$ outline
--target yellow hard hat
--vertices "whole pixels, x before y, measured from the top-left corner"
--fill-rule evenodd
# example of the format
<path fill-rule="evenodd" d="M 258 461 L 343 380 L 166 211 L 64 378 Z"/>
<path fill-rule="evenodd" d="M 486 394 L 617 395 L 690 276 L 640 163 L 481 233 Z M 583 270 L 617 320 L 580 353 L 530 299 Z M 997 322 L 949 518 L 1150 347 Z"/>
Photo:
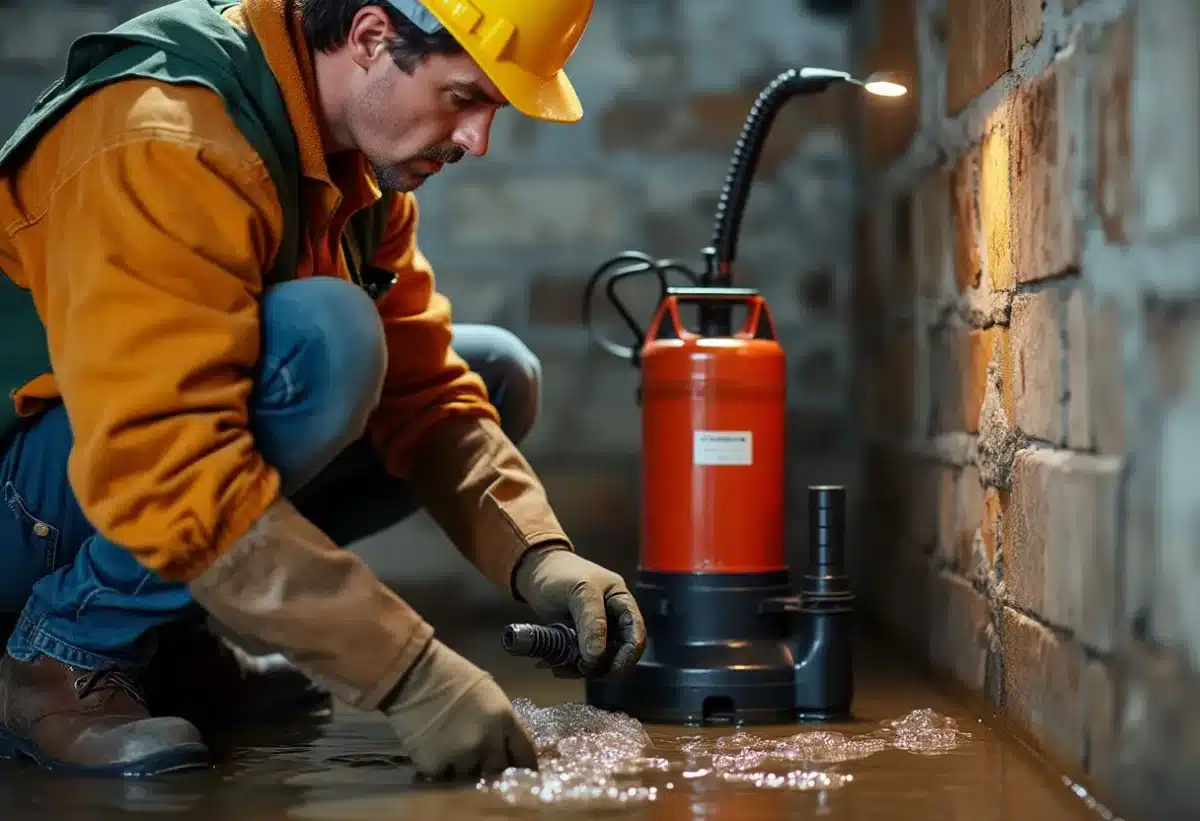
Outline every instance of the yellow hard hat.
<path fill-rule="evenodd" d="M 518 111 L 533 118 L 558 122 L 575 122 L 582 118 L 582 104 L 563 67 L 575 50 L 592 13 L 595 0 L 387 0 L 429 34 L 438 28 L 445 28 L 479 65 L 500 91 Z"/>

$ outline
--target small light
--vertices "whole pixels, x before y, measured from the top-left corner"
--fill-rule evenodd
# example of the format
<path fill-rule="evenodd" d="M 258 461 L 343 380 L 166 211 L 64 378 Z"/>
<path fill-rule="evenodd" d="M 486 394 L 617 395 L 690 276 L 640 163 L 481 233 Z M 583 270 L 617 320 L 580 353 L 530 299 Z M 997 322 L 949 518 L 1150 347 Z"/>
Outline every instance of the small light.
<path fill-rule="evenodd" d="M 882 80 L 868 81 L 864 83 L 864 87 L 867 92 L 878 96 L 893 97 L 897 97 L 905 95 L 908 92 L 905 86 L 890 81 Z"/>
<path fill-rule="evenodd" d="M 902 78 L 894 72 L 881 71 L 873 73 L 862 82 L 863 88 L 869 93 L 877 96 L 894 97 L 904 96 L 907 92 L 906 86 L 897 81 Z"/>

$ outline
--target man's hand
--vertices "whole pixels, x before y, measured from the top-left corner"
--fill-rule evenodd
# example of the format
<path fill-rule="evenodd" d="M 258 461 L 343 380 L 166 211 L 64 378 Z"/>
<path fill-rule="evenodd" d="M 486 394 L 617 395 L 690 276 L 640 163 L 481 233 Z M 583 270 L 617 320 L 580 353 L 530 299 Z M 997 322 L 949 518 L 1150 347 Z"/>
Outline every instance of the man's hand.
<path fill-rule="evenodd" d="M 621 675 L 630 672 L 645 650 L 646 634 L 645 623 L 634 598 L 621 576 L 581 557 L 565 548 L 534 548 L 521 559 L 515 574 L 516 591 L 545 621 L 572 621 L 577 632 L 581 657 L 579 672 L 585 676 Z"/>
<path fill-rule="evenodd" d="M 497 773 L 509 767 L 539 768 L 534 745 L 515 715 L 510 700 L 489 674 L 436 639 L 433 639 L 391 698 L 381 708 L 401 739 L 402 747 L 422 775 L 433 778 L 462 778 Z"/>
<path fill-rule="evenodd" d="M 359 556 L 337 545 L 302 515 L 286 497 L 281 497 L 202 574 L 188 583 L 191 594 L 209 614 L 235 632 L 283 649 L 287 657 L 353 707 L 383 711 L 400 738 L 401 747 L 423 775 L 434 777 L 468 777 L 501 772 L 509 766 L 537 768 L 536 748 L 517 718 L 510 700 L 489 674 L 436 639 L 431 626 L 375 576 Z"/>

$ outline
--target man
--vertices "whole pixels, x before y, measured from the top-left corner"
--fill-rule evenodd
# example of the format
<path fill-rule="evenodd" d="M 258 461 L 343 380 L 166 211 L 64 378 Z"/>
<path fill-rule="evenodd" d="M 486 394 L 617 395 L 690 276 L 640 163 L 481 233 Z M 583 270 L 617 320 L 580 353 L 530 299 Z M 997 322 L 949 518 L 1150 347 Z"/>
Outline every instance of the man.
<path fill-rule="evenodd" d="M 417 208 L 412 191 L 447 162 L 485 154 L 493 116 L 507 104 L 528 116 L 562 123 L 580 119 L 581 105 L 562 69 L 589 20 L 592 0 L 287 0 L 182 0 L 74 45 L 63 79 L 45 93 L 0 155 L 0 339 L 0 381 L 13 400 L 0 417 L 0 483 L 8 508 L 0 518 L 0 610 L 17 618 L 0 665 L 0 754 L 77 772 L 147 775 L 205 764 L 208 752 L 181 693 L 221 693 L 220 709 L 285 688 L 294 676 L 255 671 L 244 657 L 219 675 L 211 635 L 195 624 L 203 615 L 272 647 L 349 704 L 386 713 L 418 769 L 429 775 L 474 775 L 511 766 L 536 766 L 534 749 L 492 678 L 441 643 L 423 619 L 307 518 L 292 499 L 320 500 L 333 483 L 373 483 L 364 446 L 415 501 L 396 500 L 397 519 L 422 504 L 481 572 L 544 618 L 572 618 L 580 633 L 583 675 L 617 674 L 631 667 L 644 649 L 643 619 L 620 577 L 576 555 L 533 471 L 515 447 L 537 410 L 537 362 L 512 336 L 491 328 L 456 328 L 416 242 Z"/>

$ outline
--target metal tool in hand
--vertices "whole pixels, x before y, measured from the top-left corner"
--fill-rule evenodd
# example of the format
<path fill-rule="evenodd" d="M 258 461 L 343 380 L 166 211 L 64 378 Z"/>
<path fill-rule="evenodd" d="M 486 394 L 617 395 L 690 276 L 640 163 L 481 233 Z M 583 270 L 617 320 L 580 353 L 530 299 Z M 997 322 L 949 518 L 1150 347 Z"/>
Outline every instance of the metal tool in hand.
<path fill-rule="evenodd" d="M 580 655 L 577 632 L 574 627 L 564 623 L 545 625 L 519 623 L 508 625 L 503 632 L 502 645 L 510 655 L 539 659 L 538 668 L 552 668 L 557 677 L 580 677 L 579 666 Z"/>

